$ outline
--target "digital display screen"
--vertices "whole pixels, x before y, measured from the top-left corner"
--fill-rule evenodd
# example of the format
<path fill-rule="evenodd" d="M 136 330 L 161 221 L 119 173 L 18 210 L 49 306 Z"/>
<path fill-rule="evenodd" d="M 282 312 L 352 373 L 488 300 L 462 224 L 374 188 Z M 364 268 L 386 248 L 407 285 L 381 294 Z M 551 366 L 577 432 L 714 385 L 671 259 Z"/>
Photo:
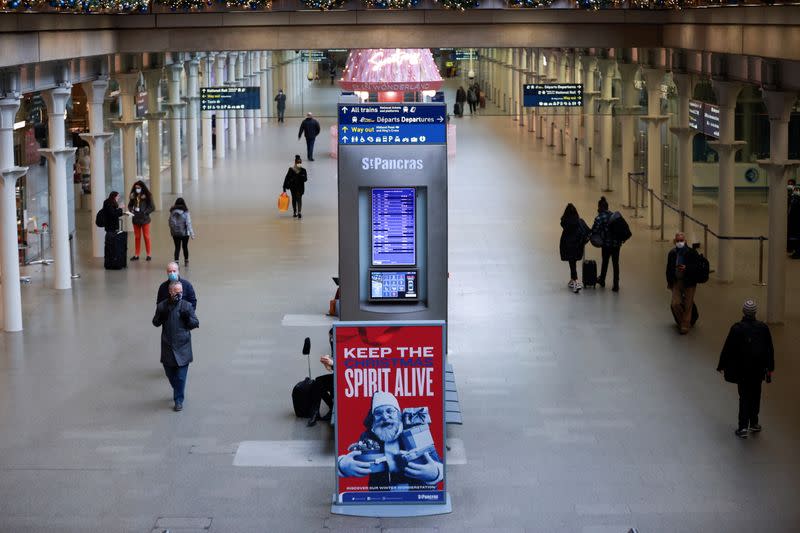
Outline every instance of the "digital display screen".
<path fill-rule="evenodd" d="M 551 84 L 527 84 L 523 85 L 523 103 L 524 107 L 578 107 L 582 106 L 583 94 L 583 84 L 565 84 L 553 83 Z"/>
<path fill-rule="evenodd" d="M 380 271 L 372 270 L 370 273 L 370 300 L 375 301 L 398 301 L 402 300 L 407 301 L 413 301 L 417 300 L 417 271 Z"/>
<path fill-rule="evenodd" d="M 689 127 L 702 132 L 704 117 L 704 111 L 703 109 L 704 105 L 702 101 L 694 100 L 689 100 Z"/>
<path fill-rule="evenodd" d="M 200 89 L 200 103 L 202 111 L 260 109 L 260 89 L 257 87 L 204 87 Z"/>
<path fill-rule="evenodd" d="M 372 248 L 372 266 L 416 266 L 416 245 L 415 188 L 373 188 L 371 192 Z"/>
<path fill-rule="evenodd" d="M 706 103 L 704 106 L 704 124 L 703 133 L 712 137 L 719 138 L 720 134 L 720 108 L 716 105 Z"/>

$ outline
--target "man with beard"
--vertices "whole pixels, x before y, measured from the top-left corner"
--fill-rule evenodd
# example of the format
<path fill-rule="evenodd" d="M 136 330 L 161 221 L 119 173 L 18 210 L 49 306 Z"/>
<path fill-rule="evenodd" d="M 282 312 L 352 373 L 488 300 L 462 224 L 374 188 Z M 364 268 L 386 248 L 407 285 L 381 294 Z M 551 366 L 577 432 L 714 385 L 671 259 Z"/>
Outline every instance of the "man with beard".
<path fill-rule="evenodd" d="M 355 450 L 339 457 L 337 461 L 339 477 L 359 477 L 369 475 L 369 490 L 383 490 L 396 489 L 401 485 L 406 485 L 409 490 L 428 490 L 443 479 L 444 471 L 441 461 L 436 453 L 425 452 L 417 461 L 407 463 L 401 459 L 402 453 L 409 450 L 402 450 L 399 438 L 404 429 L 399 404 L 394 395 L 384 392 L 376 392 L 372 398 L 371 410 L 363 423 L 367 429 L 360 437 L 359 441 L 372 441 L 378 443 L 386 461 L 386 468 L 379 472 L 370 472 L 371 463 L 354 459 L 365 452 Z"/>

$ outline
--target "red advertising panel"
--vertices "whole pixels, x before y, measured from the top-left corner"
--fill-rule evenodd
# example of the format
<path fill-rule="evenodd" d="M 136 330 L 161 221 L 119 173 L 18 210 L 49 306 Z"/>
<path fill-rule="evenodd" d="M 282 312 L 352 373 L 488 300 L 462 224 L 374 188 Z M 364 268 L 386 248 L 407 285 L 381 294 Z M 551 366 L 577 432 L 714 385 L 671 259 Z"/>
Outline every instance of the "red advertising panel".
<path fill-rule="evenodd" d="M 341 323 L 334 326 L 336 439 L 337 457 L 336 465 L 338 502 L 342 504 L 444 504 L 446 499 L 445 468 L 444 381 L 444 322 L 371 323 Z"/>

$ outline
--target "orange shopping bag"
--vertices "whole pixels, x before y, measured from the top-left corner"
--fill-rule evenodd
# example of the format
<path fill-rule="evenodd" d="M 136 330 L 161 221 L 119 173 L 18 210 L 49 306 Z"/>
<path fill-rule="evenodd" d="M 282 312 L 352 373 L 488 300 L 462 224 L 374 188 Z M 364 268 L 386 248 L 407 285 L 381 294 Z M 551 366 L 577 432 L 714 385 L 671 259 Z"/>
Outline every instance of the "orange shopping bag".
<path fill-rule="evenodd" d="M 289 197 L 286 192 L 282 192 L 278 199 L 278 207 L 279 211 L 284 212 L 288 210 L 290 201 Z"/>

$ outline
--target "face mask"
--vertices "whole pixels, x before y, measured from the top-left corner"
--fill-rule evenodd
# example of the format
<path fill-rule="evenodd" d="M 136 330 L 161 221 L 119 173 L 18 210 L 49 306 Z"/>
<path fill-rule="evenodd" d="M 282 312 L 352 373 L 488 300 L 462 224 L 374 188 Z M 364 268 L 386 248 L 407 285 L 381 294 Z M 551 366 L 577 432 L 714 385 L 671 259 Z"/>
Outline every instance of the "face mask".
<path fill-rule="evenodd" d="M 685 247 L 685 242 L 683 241 L 680 241 L 676 242 L 676 247 L 679 249 L 681 249 Z"/>
<path fill-rule="evenodd" d="M 135 188 L 135 192 L 138 194 L 141 193 L 142 189 L 140 188 Z"/>
<path fill-rule="evenodd" d="M 177 281 L 179 276 L 177 272 L 169 272 L 168 275 L 168 279 L 171 281 Z"/>
<path fill-rule="evenodd" d="M 791 192 L 793 191 L 794 187 L 793 185 L 787 185 L 787 190 Z"/>

